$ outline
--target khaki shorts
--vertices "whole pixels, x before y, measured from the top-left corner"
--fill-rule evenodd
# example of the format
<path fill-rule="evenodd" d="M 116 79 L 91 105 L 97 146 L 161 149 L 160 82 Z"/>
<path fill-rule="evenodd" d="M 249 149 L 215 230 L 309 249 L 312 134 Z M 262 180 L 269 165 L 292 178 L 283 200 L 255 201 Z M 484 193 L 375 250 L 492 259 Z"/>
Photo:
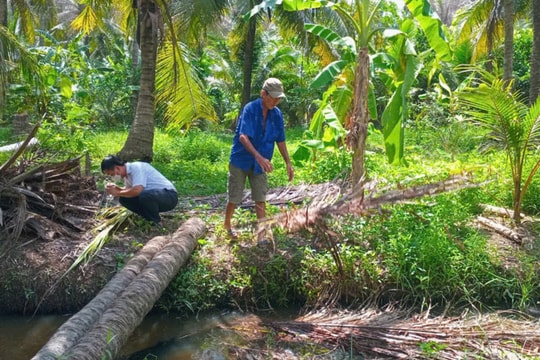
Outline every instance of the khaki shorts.
<path fill-rule="evenodd" d="M 255 175 L 252 170 L 245 171 L 229 163 L 228 184 L 228 200 L 230 203 L 239 204 L 242 202 L 244 196 L 243 192 L 246 185 L 246 178 L 248 178 L 251 189 L 251 196 L 253 201 L 258 202 L 264 202 L 266 199 L 266 195 L 268 191 L 268 182 L 266 173 L 259 174 Z"/>

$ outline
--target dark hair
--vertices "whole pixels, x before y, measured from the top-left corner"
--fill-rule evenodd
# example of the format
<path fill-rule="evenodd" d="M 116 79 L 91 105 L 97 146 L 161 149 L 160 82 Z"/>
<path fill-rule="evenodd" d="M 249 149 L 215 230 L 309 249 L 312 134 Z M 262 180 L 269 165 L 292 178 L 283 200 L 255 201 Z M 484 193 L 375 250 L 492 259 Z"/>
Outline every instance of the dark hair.
<path fill-rule="evenodd" d="M 125 161 L 118 157 L 114 155 L 109 155 L 103 159 L 101 163 L 101 169 L 103 173 L 106 170 L 112 169 L 116 166 L 121 166 L 125 164 Z"/>

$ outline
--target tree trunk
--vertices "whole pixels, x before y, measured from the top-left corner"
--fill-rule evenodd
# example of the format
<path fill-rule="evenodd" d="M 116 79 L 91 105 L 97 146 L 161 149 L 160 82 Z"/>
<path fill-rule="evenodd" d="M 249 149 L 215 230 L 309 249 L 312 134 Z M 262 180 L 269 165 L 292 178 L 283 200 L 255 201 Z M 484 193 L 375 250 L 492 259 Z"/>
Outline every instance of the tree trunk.
<path fill-rule="evenodd" d="M 504 69 L 503 78 L 507 84 L 513 79 L 513 53 L 514 19 L 514 0 L 504 0 L 503 3 L 504 29 Z"/>
<path fill-rule="evenodd" d="M 487 58 L 485 66 L 487 71 L 490 73 L 493 73 L 494 67 L 494 56 L 493 52 L 494 38 L 494 31 L 495 33 L 494 27 L 496 26 L 496 22 L 492 13 L 487 19 L 486 30 L 486 48 L 487 46 L 486 52 Z"/>
<path fill-rule="evenodd" d="M 348 125 L 349 133 L 347 137 L 348 146 L 353 149 L 352 168 L 352 181 L 355 185 L 364 176 L 365 148 L 369 118 L 368 105 L 369 83 L 369 57 L 368 48 L 361 48 L 358 54 L 355 74 L 353 108 Z"/>
<path fill-rule="evenodd" d="M 7 0 L 0 0 L 0 26 L 3 26 L 7 28 L 7 11 L 8 9 L 7 4 Z M 4 79 L 2 79 L 3 75 L 3 71 L 0 71 L 0 122 L 3 118 L 4 100 L 5 95 L 4 90 L 6 84 L 4 83 Z M 0 57 L 0 62 L 2 61 L 2 57 Z"/>
<path fill-rule="evenodd" d="M 515 223 L 519 225 L 521 222 L 521 208 L 522 200 L 521 202 L 522 194 L 522 186 L 521 184 L 522 174 L 520 174 L 514 179 L 513 202 L 513 219 Z"/>
<path fill-rule="evenodd" d="M 253 17 L 249 19 L 249 20 L 244 49 L 243 74 L 243 83 L 241 103 L 239 115 L 244 106 L 250 101 L 251 97 L 251 90 L 252 76 L 254 61 L 254 53 L 256 34 L 256 24 L 257 19 Z M 231 127 L 234 129 L 236 126 L 236 122 L 234 122 Z"/>
<path fill-rule="evenodd" d="M 0 0 L 0 25 L 2 25 L 7 28 L 8 23 L 7 22 L 7 13 L 8 11 L 7 0 Z"/>
<path fill-rule="evenodd" d="M 171 236 L 158 236 L 149 241 L 140 252 L 127 263 L 92 301 L 60 327 L 44 347 L 34 356 L 31 360 L 52 360 L 60 358 L 67 358 L 80 360 L 110 358 L 116 358 L 130 335 L 141 322 L 165 289 L 194 250 L 198 239 L 207 231 L 204 222 L 198 218 L 192 218 L 187 221 Z"/>
<path fill-rule="evenodd" d="M 532 0 L 532 11 L 533 33 L 533 47 L 530 62 L 531 65 L 530 70 L 530 80 L 529 99 L 529 103 L 532 104 L 536 101 L 540 93 L 540 0 Z"/>
<path fill-rule="evenodd" d="M 152 0 L 140 0 L 138 9 L 140 32 L 141 68 L 141 75 L 137 106 L 134 120 L 131 128 L 123 148 L 119 153 L 119 156 L 126 161 L 139 160 L 150 162 L 153 158 L 154 120 L 154 114 L 155 106 L 154 102 L 155 94 L 155 84 L 157 53 L 158 34 L 157 21 L 154 19 L 161 19 L 160 9 Z"/>
<path fill-rule="evenodd" d="M 138 41 L 135 40 L 131 42 L 130 51 L 131 49 L 131 62 L 133 70 L 139 69 L 139 59 L 140 47 Z M 134 76 L 130 82 L 133 86 L 134 90 L 132 91 L 131 98 L 131 103 L 132 107 L 131 108 L 132 114 L 137 114 L 137 108 L 139 92 L 136 86 L 141 81 Z M 137 38 L 138 29 L 134 30 L 134 38 Z M 132 73 L 134 74 L 137 72 L 133 71 Z"/>

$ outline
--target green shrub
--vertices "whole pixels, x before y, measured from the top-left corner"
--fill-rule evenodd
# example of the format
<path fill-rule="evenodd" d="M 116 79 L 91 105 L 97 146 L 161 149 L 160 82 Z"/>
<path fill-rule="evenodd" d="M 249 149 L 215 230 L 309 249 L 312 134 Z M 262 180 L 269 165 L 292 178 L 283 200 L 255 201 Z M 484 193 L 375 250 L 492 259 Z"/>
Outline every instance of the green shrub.
<path fill-rule="evenodd" d="M 211 309 L 224 304 L 228 290 L 228 286 L 217 271 L 219 271 L 206 259 L 195 254 L 192 255 L 192 261 L 184 268 L 180 271 L 178 276 L 171 282 L 163 296 L 160 299 L 157 306 L 168 312 L 172 311 L 180 313 L 185 313 L 187 309 L 194 313 Z"/>
<path fill-rule="evenodd" d="M 326 249 L 324 235 L 317 235 L 318 248 L 308 247 L 304 248 L 301 264 L 302 269 L 295 282 L 301 285 L 298 291 L 306 297 L 308 305 L 314 306 L 338 301 L 347 306 L 377 301 L 388 302 L 397 302 L 403 305 L 431 306 L 441 309 L 465 306 L 508 306 L 522 309 L 526 304 L 532 304 L 539 296 L 538 275 L 533 268 L 533 261 L 524 262 L 530 264 L 528 271 L 509 270 L 497 254 L 493 253 L 485 236 L 471 225 L 471 218 L 480 211 L 477 198 L 484 195 L 476 188 L 425 199 L 411 204 L 396 205 L 386 208 L 380 214 L 367 217 L 350 216 L 331 222 L 328 226 L 340 237 L 336 247 L 339 263 L 331 251 Z"/>

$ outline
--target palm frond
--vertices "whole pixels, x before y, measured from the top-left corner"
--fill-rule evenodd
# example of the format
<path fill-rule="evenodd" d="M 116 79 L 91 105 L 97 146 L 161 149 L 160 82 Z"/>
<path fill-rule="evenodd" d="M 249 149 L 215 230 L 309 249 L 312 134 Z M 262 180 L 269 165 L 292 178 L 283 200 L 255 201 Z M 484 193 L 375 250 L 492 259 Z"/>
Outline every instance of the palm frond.
<path fill-rule="evenodd" d="M 193 1 L 179 1 L 171 3 L 171 14 L 174 18 L 175 30 L 177 34 L 181 34 L 181 40 L 186 43 L 198 46 L 203 45 L 208 30 L 218 25 L 229 10 L 229 1 L 225 0 L 201 0 Z"/>
<path fill-rule="evenodd" d="M 122 225 L 129 217 L 132 213 L 126 208 L 118 206 L 119 207 L 110 207 L 101 212 L 100 216 L 109 218 L 104 222 L 98 225 L 94 230 L 98 233 L 94 238 L 84 249 L 63 276 L 71 271 L 82 263 L 87 263 L 103 248 L 113 231 Z"/>
<path fill-rule="evenodd" d="M 115 6 L 117 10 L 115 13 L 117 15 L 118 19 L 117 23 L 120 24 L 120 28 L 123 33 L 130 35 L 133 33 L 132 29 L 136 29 L 136 14 L 131 1 L 115 1 Z"/>
<path fill-rule="evenodd" d="M 522 151 L 515 151 L 526 147 L 529 140 L 529 134 L 534 123 L 531 120 L 527 121 L 529 110 L 527 106 L 522 100 L 520 94 L 511 92 L 509 86 L 501 79 L 497 79 L 492 75 L 485 72 L 480 72 L 481 78 L 477 81 L 476 86 L 471 86 L 459 92 L 459 97 L 463 105 L 467 108 L 466 112 L 474 123 L 483 127 L 489 130 L 489 140 L 491 140 L 491 145 L 511 151 L 513 155 Z"/>
<path fill-rule="evenodd" d="M 456 40 L 458 44 L 471 41 L 475 44 L 473 59 L 479 58 L 485 56 L 490 49 L 493 49 L 493 45 L 488 43 L 491 35 L 491 40 L 496 43 L 502 39 L 504 34 L 501 14 L 502 6 L 499 2 L 492 0 L 482 0 L 470 4 L 466 9 L 458 13 L 454 22 L 460 30 Z"/>
<path fill-rule="evenodd" d="M 20 27 L 22 34 L 29 42 L 33 42 L 35 35 L 35 25 L 36 21 L 33 15 L 32 10 L 27 2 L 23 0 L 16 0 L 12 3 L 18 14 L 18 22 L 20 23 Z"/>
<path fill-rule="evenodd" d="M 540 143 L 540 98 L 537 98 L 536 102 L 530 107 L 528 112 L 523 121 L 526 125 L 529 130 L 527 136 L 527 148 L 530 150 L 536 150 Z"/>
<path fill-rule="evenodd" d="M 6 27 L 0 25 L 0 86 L 6 86 L 8 79 L 8 75 L 15 77 L 19 74 L 24 77 L 28 78 L 32 78 L 37 87 L 43 87 L 42 78 L 42 71 L 39 66 L 36 57 L 21 43 L 15 37 Z M 19 70 L 18 74 L 15 70 Z"/>
<path fill-rule="evenodd" d="M 87 5 L 83 9 L 77 17 L 71 22 L 71 27 L 78 31 L 80 31 L 84 34 L 90 34 L 94 29 L 103 25 L 102 19 L 104 18 L 104 14 L 101 12 L 99 8 L 95 8 L 91 6 Z"/>
<path fill-rule="evenodd" d="M 101 216 L 113 216 L 105 222 L 96 227 L 97 235 L 85 248 L 82 252 L 68 269 L 47 289 L 38 303 L 34 312 L 34 316 L 36 314 L 44 300 L 50 295 L 67 275 L 78 266 L 83 263 L 87 263 L 102 249 L 113 230 L 121 226 L 124 222 L 132 213 L 124 207 L 116 207 L 106 208 L 101 214 Z"/>
<path fill-rule="evenodd" d="M 187 49 L 183 47 L 172 46 L 171 42 L 166 42 L 159 51 L 156 78 L 156 98 L 157 104 L 163 104 L 166 106 L 165 111 L 165 117 L 167 121 L 169 129 L 189 128 L 194 121 L 200 119 L 204 119 L 212 121 L 217 121 L 217 116 L 212 105 L 205 93 L 203 87 L 191 66 L 187 58 Z M 182 53 L 177 53 L 173 57 L 173 52 L 180 50 Z"/>

